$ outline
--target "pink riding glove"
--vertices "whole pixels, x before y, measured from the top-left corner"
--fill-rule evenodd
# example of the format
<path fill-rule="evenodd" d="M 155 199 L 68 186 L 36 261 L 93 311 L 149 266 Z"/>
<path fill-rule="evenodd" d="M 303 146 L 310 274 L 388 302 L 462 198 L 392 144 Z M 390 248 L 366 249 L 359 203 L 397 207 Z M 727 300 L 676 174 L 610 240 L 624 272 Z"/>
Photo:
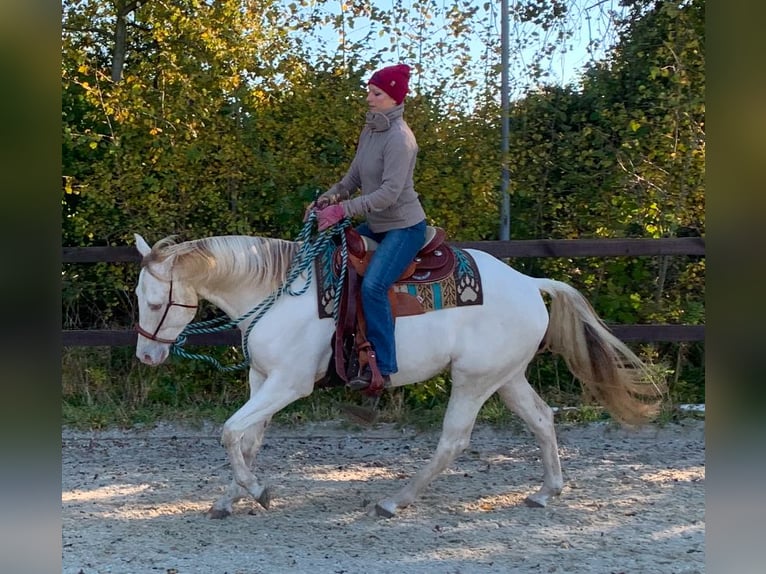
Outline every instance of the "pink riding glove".
<path fill-rule="evenodd" d="M 340 222 L 345 216 L 344 207 L 340 204 L 334 204 L 317 211 L 318 223 L 318 229 L 320 232 Z"/>

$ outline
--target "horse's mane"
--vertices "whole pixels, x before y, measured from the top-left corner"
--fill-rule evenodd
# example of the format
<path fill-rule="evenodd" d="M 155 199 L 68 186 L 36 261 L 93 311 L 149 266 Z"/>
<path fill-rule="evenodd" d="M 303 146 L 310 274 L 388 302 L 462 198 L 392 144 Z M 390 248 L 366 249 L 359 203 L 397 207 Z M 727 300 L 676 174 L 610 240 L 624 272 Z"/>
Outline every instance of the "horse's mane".
<path fill-rule="evenodd" d="M 157 242 L 142 263 L 143 267 L 175 256 L 174 273 L 178 279 L 204 280 L 208 288 L 213 290 L 236 283 L 240 285 L 244 281 L 269 291 L 275 290 L 284 280 L 300 243 L 279 239 L 254 236 L 236 236 L 232 235 L 211 237 L 178 243 L 176 236 L 169 236 Z"/>

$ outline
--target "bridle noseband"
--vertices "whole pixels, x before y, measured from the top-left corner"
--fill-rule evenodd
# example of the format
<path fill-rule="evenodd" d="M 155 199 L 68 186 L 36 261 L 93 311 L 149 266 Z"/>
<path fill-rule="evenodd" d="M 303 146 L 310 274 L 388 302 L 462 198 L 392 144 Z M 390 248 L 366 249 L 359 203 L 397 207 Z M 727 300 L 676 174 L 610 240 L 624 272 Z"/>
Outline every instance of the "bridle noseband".
<path fill-rule="evenodd" d="M 192 305 L 175 302 L 172 297 L 173 291 L 173 281 L 171 278 L 167 305 L 161 319 L 158 324 L 157 328 L 151 333 L 141 327 L 139 323 L 136 323 L 135 330 L 141 335 L 153 341 L 169 344 L 173 344 L 177 340 L 164 339 L 157 336 L 157 334 L 161 328 L 166 318 L 171 307 L 175 306 L 192 309 L 197 309 L 198 305 Z"/>

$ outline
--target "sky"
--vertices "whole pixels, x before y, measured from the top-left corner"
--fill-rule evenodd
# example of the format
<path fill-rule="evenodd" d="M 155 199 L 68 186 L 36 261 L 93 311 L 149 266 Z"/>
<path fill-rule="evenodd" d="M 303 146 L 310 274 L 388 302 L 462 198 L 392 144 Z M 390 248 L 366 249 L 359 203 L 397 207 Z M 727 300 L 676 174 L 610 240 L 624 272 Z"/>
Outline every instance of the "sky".
<path fill-rule="evenodd" d="M 612 18 L 613 13 L 622 11 L 618 0 L 565 0 L 569 10 L 559 26 L 571 33 L 566 41 L 557 40 L 554 31 L 546 31 L 532 23 L 519 23 L 513 16 L 513 10 L 519 0 L 508 0 L 511 16 L 509 23 L 509 71 L 511 99 L 521 97 L 534 87 L 534 79 L 528 67 L 547 42 L 554 46 L 552 53 L 541 60 L 540 65 L 546 74 L 545 83 L 562 85 L 577 82 L 580 73 L 586 64 L 603 58 L 607 50 L 616 39 Z M 451 42 L 460 37 L 469 44 L 473 60 L 472 71 L 481 82 L 487 74 L 498 73 L 486 66 L 487 37 L 500 41 L 501 29 L 501 3 L 482 0 L 425 0 L 432 9 L 426 19 L 431 28 L 424 42 L 434 43 L 445 36 L 443 13 L 458 1 L 460 10 L 476 9 L 475 25 L 473 29 L 457 36 L 447 35 Z M 362 17 L 355 19 L 353 27 L 345 26 L 345 39 L 347 44 L 362 41 L 372 32 L 373 42 L 367 41 L 367 54 L 372 55 L 384 46 L 394 48 L 388 54 L 391 63 L 408 60 L 393 35 L 382 32 L 381 23 Z M 416 23 L 424 17 L 416 9 L 424 5 L 423 0 L 372 0 L 376 6 L 393 14 L 399 14 L 406 45 L 406 36 L 417 32 Z M 325 26 L 318 34 L 312 49 L 318 52 L 331 53 L 337 50 L 340 44 L 339 34 L 333 26 Z M 347 0 L 340 0 L 319 4 L 306 0 L 306 13 L 340 15 Z M 438 64 L 440 73 L 448 73 L 451 66 L 448 55 L 446 60 Z M 604 41 L 595 47 L 589 42 L 594 39 Z M 499 62 L 499 48 L 496 61 Z"/>

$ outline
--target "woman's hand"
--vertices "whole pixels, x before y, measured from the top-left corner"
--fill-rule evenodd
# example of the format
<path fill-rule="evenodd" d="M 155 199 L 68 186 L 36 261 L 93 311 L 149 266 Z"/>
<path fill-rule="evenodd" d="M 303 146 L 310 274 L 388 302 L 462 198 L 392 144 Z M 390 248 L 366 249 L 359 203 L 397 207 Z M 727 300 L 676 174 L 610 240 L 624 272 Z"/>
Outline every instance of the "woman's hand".
<path fill-rule="evenodd" d="M 331 205 L 338 205 L 340 198 L 338 194 L 330 194 L 329 192 L 325 192 L 325 194 L 320 195 L 316 200 L 311 202 L 307 207 L 304 213 L 303 222 L 307 221 L 312 211 L 324 209 Z"/>
<path fill-rule="evenodd" d="M 343 206 L 340 204 L 334 204 L 317 211 L 318 223 L 318 231 L 323 231 L 328 228 L 331 227 L 341 221 L 345 216 L 345 212 Z"/>
<path fill-rule="evenodd" d="M 316 205 L 319 209 L 323 209 L 330 205 L 338 204 L 341 199 L 340 195 L 336 193 L 331 193 L 328 191 L 318 197 L 316 201 Z"/>

